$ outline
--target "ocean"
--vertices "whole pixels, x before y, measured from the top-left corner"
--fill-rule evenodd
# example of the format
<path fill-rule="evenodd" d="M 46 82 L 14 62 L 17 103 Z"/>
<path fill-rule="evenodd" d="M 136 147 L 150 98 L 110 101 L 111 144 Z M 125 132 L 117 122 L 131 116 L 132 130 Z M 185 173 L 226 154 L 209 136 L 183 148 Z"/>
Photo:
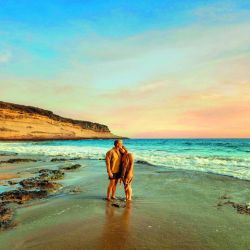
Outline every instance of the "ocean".
<path fill-rule="evenodd" d="M 250 180 L 250 139 L 124 139 L 124 144 L 134 155 L 135 161 L 140 166 L 150 165 L 156 168 L 161 167 L 176 169 L 182 169 L 190 171 L 197 171 L 229 176 L 245 180 Z M 89 140 L 75 140 L 53 141 L 27 142 L 0 142 L 0 153 L 12 153 L 36 155 L 60 156 L 65 158 L 78 157 L 90 160 L 103 160 L 107 151 L 113 146 L 113 140 L 107 140 L 91 139 Z"/>
<path fill-rule="evenodd" d="M 249 211 L 250 201 L 249 181 L 250 177 L 250 139 L 124 139 L 124 144 L 134 154 L 135 160 L 134 175 L 132 184 L 133 194 L 132 202 L 124 201 L 125 196 L 123 184 L 118 184 L 116 195 L 117 199 L 109 202 L 105 200 L 107 188 L 109 182 L 104 159 L 107 151 L 113 147 L 113 140 L 108 140 L 77 140 L 26 142 L 0 142 L 0 155 L 1 161 L 17 158 L 32 159 L 37 162 L 1 163 L 0 168 L 0 193 L 7 191 L 20 191 L 20 180 L 29 180 L 38 177 L 38 173 L 43 169 L 58 170 L 78 164 L 78 169 L 64 171 L 64 178 L 50 181 L 59 184 L 59 189 L 48 190 L 48 195 L 44 198 L 30 200 L 21 204 L 12 203 L 8 204 L 13 210 L 12 224 L 16 226 L 0 232 L 0 242 L 1 250 L 16 249 L 107 249 L 192 249 L 217 250 L 237 249 L 241 250 L 250 249 L 249 227 L 250 223 Z M 10 180 L 3 177 L 8 176 L 16 176 Z M 242 212 L 240 208 L 246 208 Z"/>

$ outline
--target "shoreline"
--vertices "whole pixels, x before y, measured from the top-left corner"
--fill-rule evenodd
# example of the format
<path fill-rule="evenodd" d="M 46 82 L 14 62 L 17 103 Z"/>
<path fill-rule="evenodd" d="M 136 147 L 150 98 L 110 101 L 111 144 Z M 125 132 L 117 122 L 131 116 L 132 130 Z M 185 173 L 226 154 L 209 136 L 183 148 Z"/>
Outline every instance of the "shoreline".
<path fill-rule="evenodd" d="M 113 136 L 115 137 L 78 137 L 70 138 L 66 137 L 54 138 L 21 138 L 17 139 L 9 138 L 0 138 L 0 142 L 9 141 L 41 141 L 68 140 L 88 140 L 92 139 L 96 140 L 100 139 L 103 140 L 108 139 L 106 140 L 113 139 L 125 139 L 148 140 L 162 140 L 160 139 L 169 140 L 223 140 L 249 140 L 250 138 L 232 137 L 231 139 L 230 137 L 224 138 L 200 138 L 201 137 L 197 138 L 181 138 L 183 137 L 177 138 L 136 138 L 117 136 Z"/>
<path fill-rule="evenodd" d="M 25 141 L 29 142 L 36 141 L 66 141 L 70 140 L 74 141 L 81 140 L 92 140 L 90 139 L 97 140 L 106 140 L 123 139 L 131 139 L 127 137 L 120 137 L 116 136 L 118 137 L 82 137 L 66 138 L 68 137 L 62 138 L 64 137 L 56 138 L 22 138 L 18 139 L 6 138 L 0 138 L 0 142 L 6 142 L 4 141 L 15 142 L 20 142 Z"/>

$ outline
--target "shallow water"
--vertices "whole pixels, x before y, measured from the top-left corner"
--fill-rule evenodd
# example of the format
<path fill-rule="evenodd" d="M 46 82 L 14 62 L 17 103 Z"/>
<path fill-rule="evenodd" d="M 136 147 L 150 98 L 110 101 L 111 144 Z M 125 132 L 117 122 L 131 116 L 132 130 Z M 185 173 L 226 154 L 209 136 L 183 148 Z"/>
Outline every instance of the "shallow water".
<path fill-rule="evenodd" d="M 104 201 L 108 180 L 104 161 L 81 159 L 73 162 L 81 163 L 83 167 L 78 170 L 66 172 L 65 179 L 59 181 L 64 187 L 59 193 L 45 199 L 37 200 L 21 205 L 16 211 L 14 220 L 18 225 L 14 228 L 0 233 L 0 241 L 1 249 L 179 249 L 216 249 L 220 250 L 227 249 L 250 249 L 249 229 L 250 225 L 250 216 L 238 214 L 232 207 L 226 206 L 216 207 L 222 195 L 230 196 L 231 200 L 244 203 L 250 202 L 249 182 L 229 177 L 193 171 L 176 170 L 172 168 L 158 167 L 141 164 L 135 164 L 135 177 L 133 182 L 134 200 L 128 204 L 122 201 L 108 202 Z M 41 161 L 34 163 L 28 163 L 17 164 L 11 167 L 13 172 L 18 171 L 23 174 L 43 168 L 51 168 L 55 169 L 67 163 L 63 162 L 50 162 L 50 158 L 38 156 Z M 120 199 L 124 197 L 123 189 L 119 185 L 117 195 Z M 3 167 L 0 171 L 9 171 L 8 167 Z M 71 192 L 74 188 L 78 192 Z M 113 206 L 114 202 L 119 207 Z"/>

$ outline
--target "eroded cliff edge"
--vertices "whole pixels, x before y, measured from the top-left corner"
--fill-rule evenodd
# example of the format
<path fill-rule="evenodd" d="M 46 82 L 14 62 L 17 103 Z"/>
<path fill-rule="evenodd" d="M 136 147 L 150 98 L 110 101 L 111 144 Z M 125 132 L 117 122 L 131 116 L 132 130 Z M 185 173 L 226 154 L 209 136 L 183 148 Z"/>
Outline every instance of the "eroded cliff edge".
<path fill-rule="evenodd" d="M 0 101 L 0 140 L 47 140 L 76 139 L 99 138 L 122 138 L 111 133 L 108 126 L 101 124 L 88 121 L 76 120 L 68 118 L 65 118 L 55 114 L 51 111 L 31 106 L 28 106 L 11 103 Z"/>

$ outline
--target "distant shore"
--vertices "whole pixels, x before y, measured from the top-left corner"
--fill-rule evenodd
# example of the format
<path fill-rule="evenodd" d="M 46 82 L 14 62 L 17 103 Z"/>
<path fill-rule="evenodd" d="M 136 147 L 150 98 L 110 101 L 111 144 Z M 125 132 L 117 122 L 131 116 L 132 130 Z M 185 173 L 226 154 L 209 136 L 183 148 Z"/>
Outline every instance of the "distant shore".
<path fill-rule="evenodd" d="M 42 109 L 37 107 L 21 105 L 17 104 L 4 102 L 0 101 L 0 141 L 33 141 L 56 140 L 73 140 L 96 139 L 104 139 L 125 138 L 112 133 L 107 125 L 101 124 L 99 123 L 81 120 L 77 120 L 60 116 L 55 114 L 51 111 Z"/>
<path fill-rule="evenodd" d="M 80 140 L 92 140 L 90 139 L 99 140 L 106 140 L 123 139 L 131 139 L 128 137 L 75 137 L 73 138 L 62 137 L 58 138 L 31 138 L 33 139 L 27 138 L 20 138 L 16 139 L 10 138 L 0 138 L 0 142 L 8 141 L 12 142 L 25 141 L 58 141 L 63 140 L 61 141 L 68 140 L 75 140 L 73 141 Z"/>

